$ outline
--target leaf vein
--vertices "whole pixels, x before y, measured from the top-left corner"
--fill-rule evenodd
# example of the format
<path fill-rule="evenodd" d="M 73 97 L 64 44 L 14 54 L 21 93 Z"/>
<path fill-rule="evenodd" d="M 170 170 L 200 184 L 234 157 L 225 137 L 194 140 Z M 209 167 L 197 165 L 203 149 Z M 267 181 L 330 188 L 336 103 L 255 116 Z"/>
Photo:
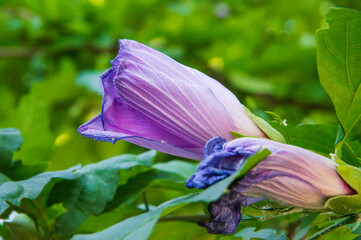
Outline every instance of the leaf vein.
<path fill-rule="evenodd" d="M 346 76 L 342 74 L 337 72 L 334 70 L 330 68 L 326 68 L 327 70 L 331 72 L 344 78 L 346 77 Z"/>
<path fill-rule="evenodd" d="M 351 78 L 350 80 L 349 63 L 349 21 L 347 18 L 346 23 L 346 53 L 345 60 L 346 68 L 346 72 L 349 88 L 352 95 L 354 92 L 352 87 Z"/>
<path fill-rule="evenodd" d="M 355 99 L 357 95 L 361 94 L 361 84 L 359 84 L 355 95 L 354 97 L 353 95 L 352 102 L 349 108 L 345 119 L 348 119 L 350 112 L 351 114 L 351 109 L 352 109 L 355 102 Z M 345 135 L 345 140 L 347 136 L 361 117 L 361 113 L 360 113 L 352 124 L 348 131 Z"/>
<path fill-rule="evenodd" d="M 330 53 L 343 62 L 345 62 L 345 59 L 342 58 L 338 56 L 332 51 L 327 42 L 325 38 L 325 34 L 323 37 L 324 37 L 324 41 L 327 49 L 328 49 Z"/>

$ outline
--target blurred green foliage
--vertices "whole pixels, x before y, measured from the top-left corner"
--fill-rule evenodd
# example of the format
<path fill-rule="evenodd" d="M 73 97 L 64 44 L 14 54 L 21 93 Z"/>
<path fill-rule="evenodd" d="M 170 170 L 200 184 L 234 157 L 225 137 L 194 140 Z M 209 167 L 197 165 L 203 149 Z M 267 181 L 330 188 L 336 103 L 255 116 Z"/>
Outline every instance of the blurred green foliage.
<path fill-rule="evenodd" d="M 316 68 L 316 48 L 315 29 L 325 25 L 323 16 L 331 6 L 342 6 L 361 9 L 360 1 L 342 1 L 304 0 L 291 3 L 287 0 L 174 1 L 154 0 L 135 1 L 131 0 L 80 0 L 74 1 L 52 0 L 9 0 L 0 2 L 0 119 L 0 127 L 14 127 L 20 130 L 24 139 L 22 151 L 15 156 L 26 162 L 49 162 L 52 170 L 64 169 L 78 163 L 90 163 L 124 152 L 140 153 L 141 149 L 125 142 L 118 142 L 115 147 L 107 143 L 101 143 L 80 137 L 76 130 L 79 125 L 95 116 L 100 110 L 101 99 L 96 77 L 110 66 L 109 61 L 115 57 L 118 47 L 117 40 L 121 38 L 133 39 L 155 48 L 183 63 L 200 70 L 217 79 L 237 95 L 244 104 L 257 114 L 266 117 L 263 110 L 276 112 L 291 124 L 308 123 L 336 123 L 331 101 L 319 83 Z"/>

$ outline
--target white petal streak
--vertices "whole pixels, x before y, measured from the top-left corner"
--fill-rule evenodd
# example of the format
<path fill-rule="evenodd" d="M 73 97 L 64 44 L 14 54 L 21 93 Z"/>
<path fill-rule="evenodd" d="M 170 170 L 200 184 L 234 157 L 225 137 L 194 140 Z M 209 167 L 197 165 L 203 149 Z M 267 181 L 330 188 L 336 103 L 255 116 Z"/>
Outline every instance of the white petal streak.
<path fill-rule="evenodd" d="M 141 71 L 136 64 L 127 62 L 126 67 L 121 73 L 115 82 L 122 97 L 130 99 L 135 97 L 143 100 L 143 104 L 149 104 L 155 109 L 162 112 L 165 121 L 173 121 L 176 114 L 180 119 L 184 119 L 183 124 L 195 123 L 196 129 L 192 129 L 190 132 L 196 131 L 200 136 L 203 136 L 203 141 L 220 133 L 224 134 L 229 132 L 229 129 L 232 128 L 232 124 L 224 107 L 214 96 L 211 90 L 206 87 L 181 83 L 164 85 L 167 79 L 161 82 L 163 76 L 157 72 L 156 76 L 152 75 L 153 70 L 143 70 L 143 65 Z M 216 117 L 223 117 L 223 119 L 213 120 Z M 213 126 L 220 126 L 222 130 L 218 129 Z M 207 109 L 198 109 L 202 106 Z M 159 81 L 163 85 L 159 87 Z M 207 107 L 213 110 L 211 113 Z M 161 109 L 167 110 L 168 114 Z M 153 82 L 158 78 L 158 82 Z M 177 125 L 180 122 L 175 121 Z M 179 111 L 175 114 L 172 112 Z M 136 88 L 140 89 L 137 92 Z M 146 93 L 147 97 L 143 96 Z M 181 84 L 184 86 L 179 86 Z"/>
<path fill-rule="evenodd" d="M 126 51 L 125 56 L 129 57 L 133 60 L 128 60 L 126 64 L 132 65 L 137 68 L 138 72 L 147 73 L 151 71 L 156 73 L 162 78 L 160 79 L 150 77 L 142 80 L 148 81 L 155 86 L 160 86 L 159 91 L 161 91 L 171 99 L 175 101 L 174 97 L 176 97 L 173 93 L 179 93 L 179 95 L 183 95 L 183 98 L 177 100 L 181 108 L 183 105 L 192 106 L 197 112 L 197 117 L 202 119 L 202 123 L 198 126 L 202 126 L 208 133 L 208 140 L 210 135 L 214 137 L 216 133 L 232 130 L 236 131 L 237 130 L 225 106 L 217 98 L 212 90 L 205 86 L 213 85 L 209 83 L 215 82 L 220 85 L 217 81 L 195 70 L 180 64 L 171 59 L 172 62 L 178 66 L 171 66 L 163 64 L 159 58 L 155 61 L 159 66 L 155 67 L 155 64 L 149 64 L 150 60 L 145 61 L 132 53 Z M 206 92 L 200 96 L 201 92 L 192 99 L 203 100 L 198 104 L 190 102 L 188 97 L 190 89 L 191 90 L 195 88 L 208 88 Z M 220 115 L 215 112 L 208 111 L 214 108 L 214 105 L 208 103 L 212 102 L 217 102 L 221 111 Z M 192 73 L 195 72 L 204 75 L 201 77 L 206 78 L 205 85 L 201 84 L 200 85 L 202 78 Z M 191 118 L 190 114 L 195 115 L 194 113 L 189 113 L 183 106 L 182 110 Z M 200 109 L 204 104 L 208 104 L 210 109 Z M 147 54 L 151 57 L 156 58 L 155 56 L 143 51 L 143 54 Z M 183 67 L 184 71 L 179 71 L 180 65 Z M 240 104 L 239 110 L 243 111 L 243 106 Z M 138 65 L 143 65 L 141 70 Z M 213 133 L 208 131 L 213 128 Z M 225 125 L 229 127 L 225 131 Z M 172 89 L 171 87 L 176 87 L 176 89 Z M 206 127 L 203 126 L 206 121 Z M 147 68 L 147 72 L 143 70 Z M 187 105 L 183 103 L 187 101 Z M 121 59 L 118 63 L 122 61 Z M 174 96 L 169 96 L 170 94 Z"/>

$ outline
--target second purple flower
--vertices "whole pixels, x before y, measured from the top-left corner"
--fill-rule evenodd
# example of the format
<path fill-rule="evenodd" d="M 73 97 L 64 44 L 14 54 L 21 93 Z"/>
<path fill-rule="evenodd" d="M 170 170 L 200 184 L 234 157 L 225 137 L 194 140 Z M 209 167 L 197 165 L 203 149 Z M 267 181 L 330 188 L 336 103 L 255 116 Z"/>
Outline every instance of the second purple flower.
<path fill-rule="evenodd" d="M 245 207 L 250 204 L 264 200 L 268 200 L 278 203 L 283 206 L 317 210 L 325 210 L 325 202 L 331 197 L 356 194 L 355 190 L 350 187 L 338 174 L 336 168 L 337 164 L 330 159 L 302 148 L 265 139 L 253 138 L 239 138 L 226 143 L 225 139 L 217 137 L 209 141 L 205 146 L 204 159 L 199 165 L 197 172 L 187 181 L 186 186 L 190 188 L 206 188 L 236 172 L 250 157 L 262 149 L 267 149 L 272 153 L 252 169 L 241 179 L 234 182 L 230 187 L 230 191 L 208 206 L 211 218 L 205 225 L 210 233 L 220 233 L 227 234 L 235 231 L 241 219 L 241 206 Z"/>

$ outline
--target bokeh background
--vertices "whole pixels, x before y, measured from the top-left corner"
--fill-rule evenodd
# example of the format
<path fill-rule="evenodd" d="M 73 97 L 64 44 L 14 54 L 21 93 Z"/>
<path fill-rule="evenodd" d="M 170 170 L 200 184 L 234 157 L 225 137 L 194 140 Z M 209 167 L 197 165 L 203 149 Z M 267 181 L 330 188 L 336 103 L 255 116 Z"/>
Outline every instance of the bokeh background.
<path fill-rule="evenodd" d="M 76 127 L 100 113 L 101 98 L 97 77 L 108 68 L 118 49 L 117 40 L 121 38 L 132 39 L 148 45 L 187 65 L 197 69 L 217 79 L 239 97 L 240 101 L 258 115 L 267 118 L 265 111 L 275 111 L 290 124 L 311 123 L 335 124 L 337 120 L 330 100 L 318 81 L 316 62 L 316 47 L 315 30 L 325 26 L 324 14 L 333 6 L 361 9 L 361 1 L 287 0 L 233 0 L 225 1 L 187 0 L 183 1 L 157 0 L 1 0 L 0 5 L 0 127 L 14 127 L 20 129 L 25 140 L 21 151 L 15 154 L 15 159 L 21 159 L 26 164 L 47 163 L 47 170 L 61 170 L 75 165 L 97 162 L 108 157 L 127 152 L 138 153 L 145 150 L 123 141 L 114 144 L 98 142 L 79 136 Z M 163 154 L 163 159 L 169 158 Z"/>

